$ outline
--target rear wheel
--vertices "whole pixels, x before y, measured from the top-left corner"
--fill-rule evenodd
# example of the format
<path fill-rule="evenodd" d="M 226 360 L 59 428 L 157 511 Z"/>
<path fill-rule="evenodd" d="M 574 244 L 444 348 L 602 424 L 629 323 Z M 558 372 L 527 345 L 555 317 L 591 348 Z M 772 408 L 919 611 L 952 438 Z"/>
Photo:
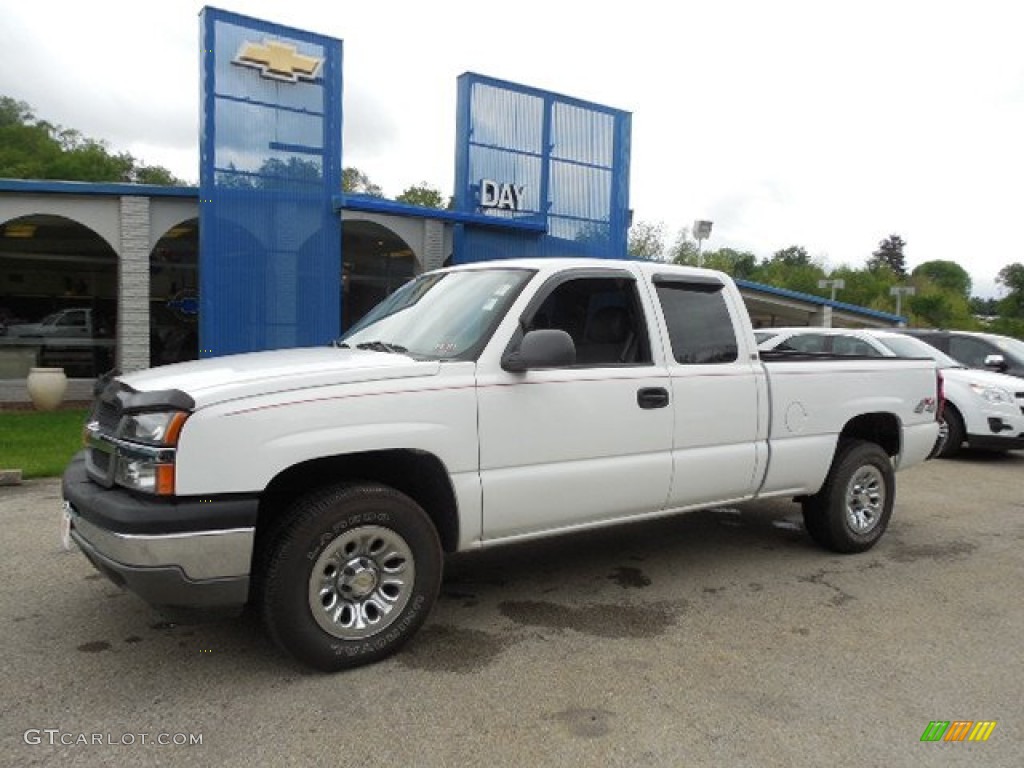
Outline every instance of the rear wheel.
<path fill-rule="evenodd" d="M 860 552 L 871 548 L 884 534 L 892 514 L 895 486 L 895 478 L 890 458 L 877 444 L 859 441 L 844 441 L 840 446 L 824 485 L 819 492 L 803 501 L 803 513 L 806 529 L 814 541 L 825 548 L 842 553 Z"/>
<path fill-rule="evenodd" d="M 334 486 L 297 501 L 286 524 L 271 543 L 261 592 L 262 616 L 270 635 L 284 649 L 304 663 L 327 672 L 374 662 L 393 653 L 422 626 L 436 598 L 442 576 L 442 551 L 436 530 L 423 510 L 412 499 L 388 487 L 377 485 Z"/>

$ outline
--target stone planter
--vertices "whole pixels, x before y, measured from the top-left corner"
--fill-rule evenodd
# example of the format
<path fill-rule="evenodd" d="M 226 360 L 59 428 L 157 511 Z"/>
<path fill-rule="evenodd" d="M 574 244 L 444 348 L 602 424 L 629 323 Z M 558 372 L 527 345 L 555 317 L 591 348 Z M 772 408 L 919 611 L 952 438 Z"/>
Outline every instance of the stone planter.
<path fill-rule="evenodd" d="M 26 382 L 30 398 L 37 409 L 43 411 L 53 411 L 62 403 L 68 384 L 67 378 L 62 368 L 48 368 L 32 367 L 29 372 Z"/>

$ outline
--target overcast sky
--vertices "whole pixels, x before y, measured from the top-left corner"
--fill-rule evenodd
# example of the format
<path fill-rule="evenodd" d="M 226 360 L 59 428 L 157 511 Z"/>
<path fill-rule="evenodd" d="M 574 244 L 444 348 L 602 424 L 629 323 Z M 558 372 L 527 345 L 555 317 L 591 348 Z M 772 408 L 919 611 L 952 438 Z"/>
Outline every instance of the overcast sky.
<path fill-rule="evenodd" d="M 708 248 L 731 246 L 765 256 L 790 245 L 802 245 L 828 266 L 861 266 L 882 239 L 894 233 L 904 237 L 908 266 L 935 259 L 955 260 L 971 273 L 977 295 L 998 295 L 994 277 L 1005 264 L 1024 261 L 1024 8 L 1022 0 L 885 0 L 717 0 L 673 2 L 389 0 L 223 0 L 217 7 L 344 39 L 344 162 L 364 170 L 391 198 L 420 180 L 451 194 L 454 174 L 455 86 L 458 74 L 473 71 L 609 105 L 633 113 L 631 203 L 637 220 L 664 223 L 670 236 L 700 217 L 715 222 Z M 51 0 L 0 0 L 0 93 L 28 102 L 39 117 L 80 131 L 191 181 L 198 180 L 198 13 L 203 4 L 195 0 L 55 2 Z"/>

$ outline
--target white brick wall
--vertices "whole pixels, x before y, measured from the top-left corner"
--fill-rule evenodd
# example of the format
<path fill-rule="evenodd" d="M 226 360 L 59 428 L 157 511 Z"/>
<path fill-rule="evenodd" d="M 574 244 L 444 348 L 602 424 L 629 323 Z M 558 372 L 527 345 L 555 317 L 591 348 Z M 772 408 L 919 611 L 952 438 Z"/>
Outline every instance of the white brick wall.
<path fill-rule="evenodd" d="M 118 308 L 118 338 L 117 365 L 124 373 L 149 367 L 149 344 L 150 326 L 149 309 L 150 287 L 149 281 L 150 253 L 150 198 L 125 196 L 120 199 L 121 250 L 119 262 Z"/>
<path fill-rule="evenodd" d="M 444 243 L 445 227 L 443 221 L 427 218 L 424 222 L 424 246 L 422 258 L 423 271 L 428 271 L 442 267 L 445 258 Z"/>

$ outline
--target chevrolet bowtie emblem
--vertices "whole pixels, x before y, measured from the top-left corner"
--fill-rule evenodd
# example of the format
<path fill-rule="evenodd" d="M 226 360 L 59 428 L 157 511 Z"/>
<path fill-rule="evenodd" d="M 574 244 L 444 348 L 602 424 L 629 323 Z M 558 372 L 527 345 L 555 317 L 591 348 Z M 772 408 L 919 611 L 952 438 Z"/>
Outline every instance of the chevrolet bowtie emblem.
<path fill-rule="evenodd" d="M 315 80 L 323 61 L 322 57 L 309 56 L 297 53 L 296 47 L 282 42 L 271 40 L 264 40 L 263 44 L 248 42 L 243 43 L 232 63 L 261 70 L 261 77 L 294 83 L 300 80 L 310 81 Z"/>

